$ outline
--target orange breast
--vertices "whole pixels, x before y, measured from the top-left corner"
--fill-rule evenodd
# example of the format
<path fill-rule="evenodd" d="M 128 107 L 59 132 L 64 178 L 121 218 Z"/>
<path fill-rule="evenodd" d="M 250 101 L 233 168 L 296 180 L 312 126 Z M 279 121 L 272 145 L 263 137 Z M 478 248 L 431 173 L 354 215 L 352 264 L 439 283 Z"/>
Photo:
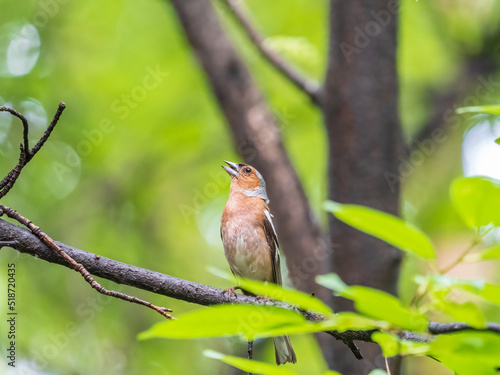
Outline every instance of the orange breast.
<path fill-rule="evenodd" d="M 265 216 L 263 202 L 261 198 L 250 198 L 236 194 L 232 194 L 223 212 L 221 223 L 221 232 L 225 254 L 231 269 L 236 275 L 261 281 L 273 282 L 272 262 L 270 248 L 264 232 L 263 221 Z"/>

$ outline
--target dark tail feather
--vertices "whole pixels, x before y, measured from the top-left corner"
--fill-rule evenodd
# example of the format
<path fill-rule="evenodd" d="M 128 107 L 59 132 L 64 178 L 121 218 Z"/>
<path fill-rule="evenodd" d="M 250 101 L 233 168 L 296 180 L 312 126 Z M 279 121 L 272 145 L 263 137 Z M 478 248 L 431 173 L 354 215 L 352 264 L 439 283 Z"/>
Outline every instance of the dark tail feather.
<path fill-rule="evenodd" d="M 275 337 L 273 339 L 275 349 L 276 363 L 279 365 L 287 363 L 287 362 L 295 364 L 297 360 L 296 356 L 288 336 L 281 336 Z"/>

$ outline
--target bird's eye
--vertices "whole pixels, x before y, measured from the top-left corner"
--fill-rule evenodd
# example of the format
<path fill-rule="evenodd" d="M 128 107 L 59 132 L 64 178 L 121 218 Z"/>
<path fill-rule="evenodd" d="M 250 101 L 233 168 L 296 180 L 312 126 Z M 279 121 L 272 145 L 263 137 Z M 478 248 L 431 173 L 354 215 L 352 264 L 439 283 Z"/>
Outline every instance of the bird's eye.
<path fill-rule="evenodd" d="M 246 167 L 244 171 L 247 173 L 251 173 L 252 169 L 251 171 L 251 168 L 247 167 L 247 169 Z"/>

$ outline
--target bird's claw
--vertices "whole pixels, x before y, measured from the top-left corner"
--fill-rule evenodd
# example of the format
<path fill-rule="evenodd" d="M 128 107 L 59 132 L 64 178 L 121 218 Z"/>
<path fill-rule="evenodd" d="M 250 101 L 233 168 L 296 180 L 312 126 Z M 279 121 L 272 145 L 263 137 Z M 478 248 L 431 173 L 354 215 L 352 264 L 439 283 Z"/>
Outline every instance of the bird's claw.
<path fill-rule="evenodd" d="M 268 303 L 270 303 L 274 302 L 274 300 L 265 296 L 256 295 L 256 300 L 261 301 L 265 302 L 264 303 L 264 305 Z"/>
<path fill-rule="evenodd" d="M 223 290 L 222 294 L 226 294 L 228 295 L 228 299 L 229 303 L 231 301 L 231 297 L 236 300 L 237 296 L 236 290 L 241 290 L 241 287 L 237 286 L 234 287 L 233 287 L 226 289 Z"/>

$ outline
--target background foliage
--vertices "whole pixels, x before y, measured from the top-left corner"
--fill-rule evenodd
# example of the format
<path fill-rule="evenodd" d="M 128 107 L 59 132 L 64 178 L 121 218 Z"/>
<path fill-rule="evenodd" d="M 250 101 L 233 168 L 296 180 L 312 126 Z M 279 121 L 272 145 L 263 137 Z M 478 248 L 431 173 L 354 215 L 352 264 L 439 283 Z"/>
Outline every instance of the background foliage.
<path fill-rule="evenodd" d="M 207 271 L 207 266 L 225 264 L 219 233 L 219 218 L 228 193 L 229 180 L 219 166 L 222 160 L 238 160 L 221 115 L 197 63 L 187 45 L 169 3 L 160 1 L 130 2 L 27 1 L 22 4 L 3 0 L 0 18 L 0 104 L 13 106 L 31 119 L 33 141 L 40 136 L 61 99 L 68 106 L 49 144 L 26 169 L 14 190 L 2 201 L 36 222 L 56 240 L 118 260 L 198 282 L 226 288 L 230 284 Z M 98 296 L 74 272 L 4 249 L 0 253 L 0 264 L 17 263 L 19 322 L 18 358 L 26 366 L 39 365 L 39 373 L 69 374 L 90 373 L 199 373 L 231 371 L 227 366 L 201 356 L 206 348 L 241 357 L 246 346 L 237 339 L 169 340 L 137 341 L 137 334 L 156 323 L 160 317 L 147 309 Z M 454 89 L 474 53 L 484 50 L 498 64 L 500 44 L 490 41 L 500 17 L 497 1 L 403 1 L 401 8 L 399 62 L 401 89 L 400 111 L 407 139 L 411 139 L 429 120 L 436 105 L 432 95 Z M 451 181 L 462 174 L 485 174 L 499 178 L 497 145 L 492 149 L 482 145 L 500 136 L 498 125 L 491 117 L 457 117 L 452 113 L 442 120 L 449 127 L 445 139 L 423 148 L 404 167 L 404 218 L 431 235 L 441 264 L 451 263 L 473 235 L 454 209 L 448 191 Z M 221 3 L 214 3 L 280 121 L 283 138 L 316 212 L 327 221 L 321 210 L 325 195 L 326 148 L 319 113 L 306 99 L 265 64 L 231 20 Z M 327 0 L 246 1 L 259 30 L 270 38 L 269 43 L 305 71 L 317 78 L 323 77 L 327 40 Z M 7 114 L 0 114 L 0 171 L 3 176 L 16 162 L 20 125 Z M 473 89 L 454 103 L 453 107 L 498 103 L 500 80 L 495 69 L 492 75 L 474 77 Z M 298 369 L 326 369 L 312 336 L 298 334 L 292 338 L 299 357 Z M 481 263 L 457 267 L 453 274 L 468 278 L 481 277 L 495 283 L 498 263 Z M 402 299 L 408 303 L 416 287 L 411 275 L 420 264 L 407 260 L 401 282 Z M 194 309 L 192 305 L 135 291 L 137 295 L 174 309 L 176 315 Z M 407 362 L 407 373 L 437 372 L 431 359 L 421 358 Z M 257 359 L 272 362 L 273 352 L 269 341 L 256 346 Z M 487 305 L 484 311 L 487 320 L 499 320 L 499 310 Z M 498 234 L 492 231 L 485 240 L 493 244 Z M 0 277 L 0 289 L 5 290 L 6 277 Z M 7 367 L 0 357 L 0 368 Z M 117 290 L 132 291 L 113 285 Z"/>

